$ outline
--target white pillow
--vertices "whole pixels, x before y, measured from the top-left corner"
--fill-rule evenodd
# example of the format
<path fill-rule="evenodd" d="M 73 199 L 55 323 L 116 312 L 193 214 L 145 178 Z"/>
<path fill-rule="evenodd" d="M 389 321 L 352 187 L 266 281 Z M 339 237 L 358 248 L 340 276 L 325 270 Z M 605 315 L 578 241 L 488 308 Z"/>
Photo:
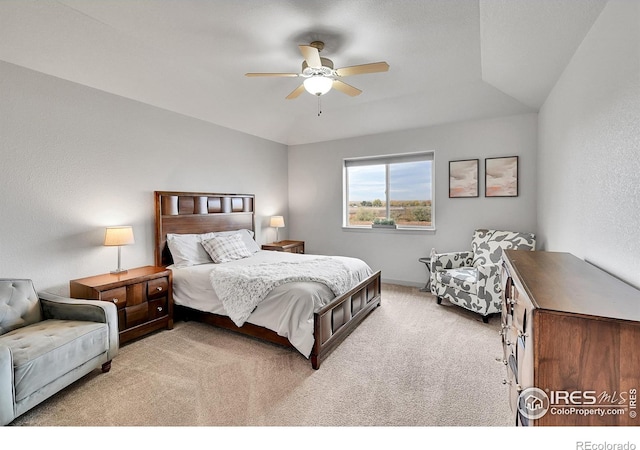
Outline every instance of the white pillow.
<path fill-rule="evenodd" d="M 227 236 L 235 234 L 239 234 L 246 247 L 251 253 L 255 253 L 260 250 L 259 246 L 253 238 L 254 232 L 245 228 L 240 230 L 236 230 L 223 232 L 207 233 L 210 234 L 222 236 Z M 203 240 L 211 237 L 206 237 L 203 234 Z"/>
<path fill-rule="evenodd" d="M 201 244 L 203 240 L 210 239 L 215 236 L 228 236 L 236 234 L 240 235 L 248 251 L 255 253 L 261 249 L 253 238 L 253 231 L 245 229 L 221 232 L 212 232 L 201 234 L 167 234 L 167 243 L 176 267 L 185 267 L 213 262 L 210 256 Z"/>
<path fill-rule="evenodd" d="M 203 236 L 212 237 L 214 233 L 207 233 L 206 235 L 192 234 L 167 234 L 167 243 L 173 259 L 175 267 L 186 267 L 200 264 L 211 263 L 212 261 L 209 255 L 202 246 L 201 241 Z"/>
<path fill-rule="evenodd" d="M 218 235 L 202 241 L 202 247 L 207 251 L 214 263 L 222 263 L 240 259 L 252 256 L 252 254 L 247 248 L 240 233 L 236 233 L 228 235 Z"/>

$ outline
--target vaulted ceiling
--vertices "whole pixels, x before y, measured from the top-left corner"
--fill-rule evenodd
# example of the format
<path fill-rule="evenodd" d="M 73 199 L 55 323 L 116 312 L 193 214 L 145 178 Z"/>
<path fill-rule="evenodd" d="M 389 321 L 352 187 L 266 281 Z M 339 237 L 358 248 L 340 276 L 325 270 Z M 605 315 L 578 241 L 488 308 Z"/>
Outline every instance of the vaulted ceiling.
<path fill-rule="evenodd" d="M 605 0 L 269 0 L 4 0 L 0 1 L 0 60 L 284 144 L 301 144 L 458 121 L 537 111 L 605 5 Z M 297 46 L 316 40 L 326 42 L 321 55 L 332 59 L 337 68 L 385 60 L 391 66 L 388 72 L 353 76 L 344 80 L 364 92 L 355 98 L 333 90 L 320 98 L 322 114 L 318 116 L 318 97 L 305 93 L 293 101 L 284 98 L 302 82 L 300 78 L 246 78 L 245 72 L 299 72 L 303 58 Z"/>

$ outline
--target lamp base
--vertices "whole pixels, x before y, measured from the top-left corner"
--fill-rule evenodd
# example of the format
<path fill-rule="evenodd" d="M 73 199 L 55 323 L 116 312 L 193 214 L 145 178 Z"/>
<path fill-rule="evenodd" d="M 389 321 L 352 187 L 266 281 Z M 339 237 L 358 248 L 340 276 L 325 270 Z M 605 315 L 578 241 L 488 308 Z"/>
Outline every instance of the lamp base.
<path fill-rule="evenodd" d="M 111 274 L 115 274 L 117 275 L 126 273 L 129 271 L 126 269 L 117 269 L 115 270 L 110 272 Z"/>

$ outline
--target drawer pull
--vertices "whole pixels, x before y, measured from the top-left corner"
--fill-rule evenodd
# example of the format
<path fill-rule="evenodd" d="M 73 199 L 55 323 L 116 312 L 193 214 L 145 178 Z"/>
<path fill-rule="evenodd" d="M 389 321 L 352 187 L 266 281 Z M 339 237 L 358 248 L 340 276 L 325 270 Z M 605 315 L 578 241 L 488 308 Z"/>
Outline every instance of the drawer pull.
<path fill-rule="evenodd" d="M 118 301 L 118 299 L 117 298 L 113 298 L 112 301 L 113 303 L 117 303 Z"/>
<path fill-rule="evenodd" d="M 163 308 L 161 307 L 157 307 L 157 311 L 160 312 L 162 312 Z"/>
<path fill-rule="evenodd" d="M 512 386 L 514 382 L 504 379 L 502 380 L 502 384 Z M 523 389 L 520 385 L 516 383 L 515 386 L 517 392 L 521 392 Z"/>
<path fill-rule="evenodd" d="M 162 287 L 157 287 L 156 290 L 158 291 L 162 291 Z"/>

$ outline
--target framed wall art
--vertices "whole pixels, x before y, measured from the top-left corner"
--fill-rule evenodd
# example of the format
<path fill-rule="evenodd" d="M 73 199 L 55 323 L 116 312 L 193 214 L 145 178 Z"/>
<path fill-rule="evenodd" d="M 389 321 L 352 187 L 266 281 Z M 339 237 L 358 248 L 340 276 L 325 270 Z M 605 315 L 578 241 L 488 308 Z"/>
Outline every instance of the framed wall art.
<path fill-rule="evenodd" d="M 489 158 L 485 159 L 485 197 L 518 197 L 518 156 L 511 156 L 509 157 L 503 157 Z"/>
<path fill-rule="evenodd" d="M 466 198 L 479 196 L 479 159 L 471 159 L 467 160 L 449 161 L 449 198 Z"/>

